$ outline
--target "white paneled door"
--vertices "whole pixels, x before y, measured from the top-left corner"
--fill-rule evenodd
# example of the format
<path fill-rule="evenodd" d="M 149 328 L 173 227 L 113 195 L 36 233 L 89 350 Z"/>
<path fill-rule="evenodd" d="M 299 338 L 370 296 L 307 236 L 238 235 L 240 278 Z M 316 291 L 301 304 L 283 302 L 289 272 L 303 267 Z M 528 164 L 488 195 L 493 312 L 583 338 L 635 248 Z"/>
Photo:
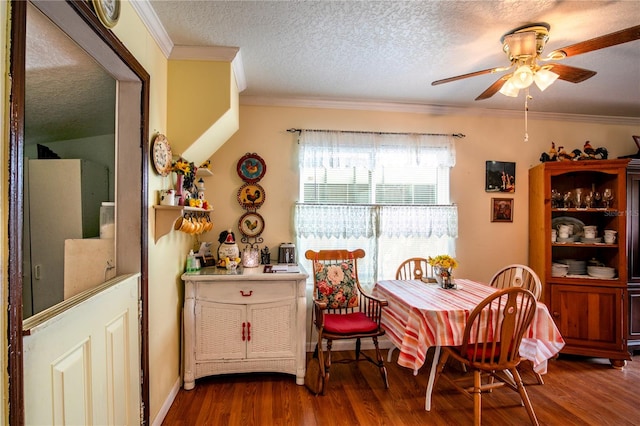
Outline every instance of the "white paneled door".
<path fill-rule="evenodd" d="M 25 424 L 31 425 L 140 425 L 140 324 L 138 312 L 139 300 L 139 274 L 115 278 L 96 289 L 81 294 L 69 300 L 71 306 L 62 312 L 57 311 L 46 317 L 46 311 L 33 319 L 38 322 L 30 327 L 30 335 L 24 337 L 24 377 L 25 407 L 31 407 L 25 414 Z M 77 298 L 86 299 L 79 304 Z"/>

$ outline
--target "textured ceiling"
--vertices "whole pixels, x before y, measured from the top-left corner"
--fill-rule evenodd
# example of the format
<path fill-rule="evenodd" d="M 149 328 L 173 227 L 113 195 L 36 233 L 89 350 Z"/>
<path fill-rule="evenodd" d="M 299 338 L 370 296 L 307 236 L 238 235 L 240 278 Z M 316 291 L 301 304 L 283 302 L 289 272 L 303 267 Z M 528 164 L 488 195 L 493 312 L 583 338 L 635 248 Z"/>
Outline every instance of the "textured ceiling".
<path fill-rule="evenodd" d="M 486 75 L 432 87 L 432 81 L 452 76 L 509 64 L 501 48 L 500 37 L 513 28 L 532 22 L 547 22 L 552 26 L 546 52 L 578 42 L 640 24 L 640 9 L 638 1 L 351 1 L 182 1 L 151 0 L 151 4 L 175 45 L 216 46 L 234 46 L 240 48 L 248 87 L 240 97 L 284 97 L 395 102 L 428 105 L 445 105 L 481 108 L 523 110 L 524 97 L 508 98 L 499 94 L 488 100 L 474 101 L 499 75 Z M 530 110 L 535 111 L 640 117 L 640 41 L 636 41 L 566 59 L 561 63 L 598 71 L 596 76 L 580 84 L 558 81 L 542 94 L 536 87 L 531 90 Z"/>
<path fill-rule="evenodd" d="M 26 65 L 25 90 L 25 140 L 27 144 L 43 143 L 51 141 L 75 139 L 101 135 L 113 134 L 115 126 L 115 80 L 109 75 L 83 50 L 79 47 L 35 8 L 30 6 L 28 10 L 25 67 Z"/>
<path fill-rule="evenodd" d="M 380 102 L 433 106 L 446 106 L 523 111 L 525 97 L 509 98 L 498 93 L 488 100 L 473 101 L 500 76 L 489 74 L 431 87 L 431 81 L 509 64 L 500 44 L 501 36 L 512 29 L 531 22 L 546 22 L 551 25 L 550 36 L 545 52 L 640 24 L 639 1 L 279 1 L 223 1 L 151 0 L 150 4 L 175 46 L 231 46 L 240 48 L 247 87 L 241 94 L 241 101 L 281 99 Z M 115 83 L 76 46 L 42 17 L 32 18 L 31 7 L 27 32 L 27 67 L 26 134 L 30 142 L 83 137 L 111 133 L 113 128 Z M 530 112 L 563 113 L 640 118 L 640 40 L 627 43 L 565 59 L 560 63 L 597 71 L 597 75 L 579 84 L 557 81 L 543 93 L 532 85 L 529 107 Z"/>

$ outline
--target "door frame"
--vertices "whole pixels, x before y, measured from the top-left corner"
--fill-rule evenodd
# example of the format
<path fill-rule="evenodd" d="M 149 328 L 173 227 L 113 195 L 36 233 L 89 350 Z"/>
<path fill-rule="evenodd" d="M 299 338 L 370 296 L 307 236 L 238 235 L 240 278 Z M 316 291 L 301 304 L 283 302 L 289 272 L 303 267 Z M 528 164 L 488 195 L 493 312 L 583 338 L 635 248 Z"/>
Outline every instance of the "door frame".
<path fill-rule="evenodd" d="M 25 412 L 24 399 L 23 351 L 22 270 L 23 254 L 22 250 L 23 220 L 23 174 L 25 83 L 26 14 L 27 2 L 23 0 L 10 0 L 11 27 L 10 36 L 10 85 L 9 89 L 10 103 L 9 108 L 10 120 L 8 156 L 9 164 L 8 199 L 8 292 L 7 329 L 8 351 L 7 355 L 9 380 L 8 397 L 10 425 L 23 425 Z M 140 272 L 140 324 L 141 330 L 140 343 L 141 393 L 141 420 L 143 424 L 149 424 L 149 376 L 148 315 L 148 177 L 149 159 L 148 146 L 150 77 L 144 68 L 113 33 L 103 26 L 87 1 L 80 0 L 63 2 L 55 2 L 77 21 L 78 16 L 86 26 L 82 31 L 89 30 L 92 38 L 96 37 L 104 44 L 101 48 L 114 60 L 112 66 L 104 67 L 119 81 L 124 72 L 135 75 L 137 87 L 140 91 L 140 121 L 134 124 L 140 139 L 132 141 L 119 129 L 117 138 L 125 140 L 126 144 L 121 154 L 119 145 L 117 156 L 126 155 L 139 161 L 139 167 L 122 180 L 136 177 L 136 185 L 140 192 L 136 200 L 128 200 L 132 195 L 123 194 L 124 199 L 139 207 L 138 215 L 133 219 L 122 216 L 126 222 L 121 228 L 133 229 L 129 226 L 139 222 L 138 233 L 123 233 L 121 243 L 133 243 L 141 249 L 138 255 L 132 258 L 119 257 L 117 274 Z M 118 84 L 118 90 L 127 90 L 132 81 L 123 79 Z"/>

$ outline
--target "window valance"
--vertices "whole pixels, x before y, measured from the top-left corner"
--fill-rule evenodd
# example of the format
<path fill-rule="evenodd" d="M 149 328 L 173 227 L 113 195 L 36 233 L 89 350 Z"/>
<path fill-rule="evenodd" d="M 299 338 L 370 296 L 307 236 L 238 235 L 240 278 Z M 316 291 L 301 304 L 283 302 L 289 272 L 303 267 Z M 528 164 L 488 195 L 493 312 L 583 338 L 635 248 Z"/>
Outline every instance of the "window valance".
<path fill-rule="evenodd" d="M 300 149 L 299 153 L 300 167 L 307 168 L 325 167 L 329 168 L 352 167 L 361 167 L 371 171 L 378 167 L 390 166 L 403 167 L 419 166 L 442 167 L 453 167 L 455 163 L 455 147 L 453 135 L 401 134 L 377 133 L 365 133 L 301 130 L 299 139 Z"/>

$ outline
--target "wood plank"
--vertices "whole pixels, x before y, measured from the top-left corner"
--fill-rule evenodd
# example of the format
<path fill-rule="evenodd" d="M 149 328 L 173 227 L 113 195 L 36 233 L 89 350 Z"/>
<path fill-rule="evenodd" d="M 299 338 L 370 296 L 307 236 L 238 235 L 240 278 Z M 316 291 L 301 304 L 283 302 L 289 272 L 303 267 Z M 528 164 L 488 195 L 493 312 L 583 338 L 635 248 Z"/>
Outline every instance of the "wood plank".
<path fill-rule="evenodd" d="M 190 391 L 180 390 L 162 425 L 226 425 L 230 426 L 285 425 L 315 426 L 320 425 L 385 425 L 396 426 L 424 424 L 436 425 L 473 424 L 473 402 L 443 381 L 436 384 L 430 413 L 424 410 L 425 394 L 432 354 L 431 350 L 423 367 L 416 377 L 410 370 L 397 365 L 397 350 L 392 362 L 386 363 L 389 377 L 390 388 L 385 390 L 378 369 L 368 362 L 345 364 L 334 363 L 337 359 L 354 356 L 348 352 L 334 353 L 329 386 L 324 396 L 314 396 L 303 386 L 296 385 L 294 376 L 282 374 L 246 374 L 219 376 L 198 379 L 196 388 Z M 613 368 L 607 359 L 563 355 L 550 361 L 544 385 L 534 385 L 536 380 L 528 364 L 520 369 L 540 425 L 600 425 L 604 424 L 631 425 L 640 417 L 640 407 L 637 402 L 637 385 L 640 381 L 640 355 L 635 355 L 622 372 Z M 482 416 L 484 424 L 531 424 L 516 392 L 504 387 L 482 396 Z M 446 370 L 451 374 L 463 374 L 455 363 L 449 363 Z M 367 351 L 372 357 L 374 351 Z"/>

